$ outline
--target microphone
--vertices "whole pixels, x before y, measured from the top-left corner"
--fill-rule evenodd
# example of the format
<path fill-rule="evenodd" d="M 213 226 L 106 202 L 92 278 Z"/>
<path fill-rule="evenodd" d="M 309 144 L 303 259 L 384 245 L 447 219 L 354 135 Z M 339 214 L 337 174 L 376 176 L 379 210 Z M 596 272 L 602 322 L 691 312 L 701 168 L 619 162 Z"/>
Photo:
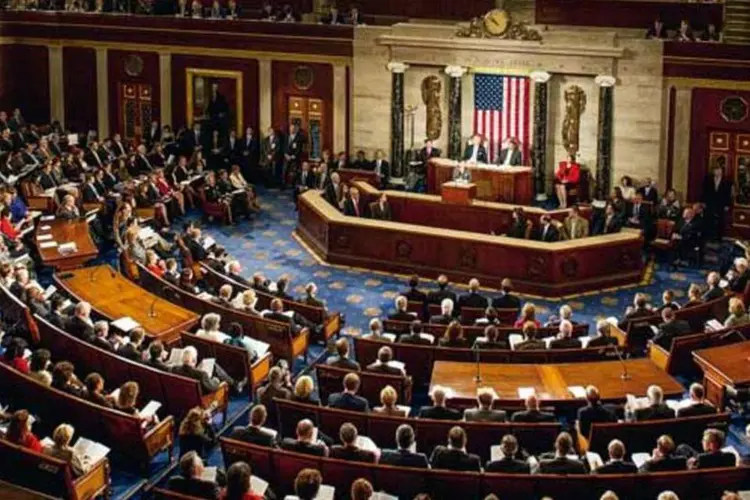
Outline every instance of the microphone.
<path fill-rule="evenodd" d="M 622 373 L 620 377 L 623 381 L 631 380 L 632 376 L 628 372 L 627 365 L 623 357 L 620 349 L 618 343 L 613 343 L 615 344 L 611 344 L 618 358 L 618 359 L 622 366 Z"/>
<path fill-rule="evenodd" d="M 156 316 L 155 305 L 159 297 L 155 297 L 150 306 L 148 316 L 150 318 L 155 318 Z"/>
<path fill-rule="evenodd" d="M 475 352 L 475 364 L 476 370 L 474 380 L 477 385 L 482 384 L 482 379 L 480 371 L 480 350 L 478 346 L 475 342 L 471 349 Z"/>

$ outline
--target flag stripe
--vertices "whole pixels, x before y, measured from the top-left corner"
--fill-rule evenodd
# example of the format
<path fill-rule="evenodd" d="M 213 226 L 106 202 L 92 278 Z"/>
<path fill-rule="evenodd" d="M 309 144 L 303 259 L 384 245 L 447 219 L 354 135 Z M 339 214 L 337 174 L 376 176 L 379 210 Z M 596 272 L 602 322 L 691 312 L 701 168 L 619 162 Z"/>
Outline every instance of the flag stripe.
<path fill-rule="evenodd" d="M 482 74 L 476 74 L 474 78 L 475 88 L 474 125 L 474 133 L 482 135 L 486 143 L 489 162 L 495 161 L 498 157 L 506 139 L 513 137 L 517 139 L 523 156 L 523 163 L 529 165 L 529 140 L 530 136 L 529 125 L 530 108 L 529 97 L 529 79 L 524 77 Z"/>

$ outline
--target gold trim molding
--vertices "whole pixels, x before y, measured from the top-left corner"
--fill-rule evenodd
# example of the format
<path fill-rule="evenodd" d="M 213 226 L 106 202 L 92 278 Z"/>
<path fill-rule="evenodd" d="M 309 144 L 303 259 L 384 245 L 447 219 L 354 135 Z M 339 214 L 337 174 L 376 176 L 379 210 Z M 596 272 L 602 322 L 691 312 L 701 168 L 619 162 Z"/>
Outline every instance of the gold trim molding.
<path fill-rule="evenodd" d="M 186 68 L 185 72 L 186 82 L 186 120 L 189 125 L 192 126 L 194 116 L 193 97 L 193 80 L 195 77 L 218 78 L 230 78 L 235 80 L 236 88 L 236 104 L 237 108 L 236 113 L 237 118 L 235 128 L 237 131 L 244 131 L 243 113 L 244 99 L 243 76 L 241 71 L 220 70 L 197 68 Z"/>
<path fill-rule="evenodd" d="M 695 88 L 705 88 L 718 90 L 739 91 L 750 91 L 750 81 L 728 80 L 709 79 L 682 77 L 664 77 L 663 81 L 665 88 L 674 87 L 678 89 L 684 89 L 689 90 Z"/>

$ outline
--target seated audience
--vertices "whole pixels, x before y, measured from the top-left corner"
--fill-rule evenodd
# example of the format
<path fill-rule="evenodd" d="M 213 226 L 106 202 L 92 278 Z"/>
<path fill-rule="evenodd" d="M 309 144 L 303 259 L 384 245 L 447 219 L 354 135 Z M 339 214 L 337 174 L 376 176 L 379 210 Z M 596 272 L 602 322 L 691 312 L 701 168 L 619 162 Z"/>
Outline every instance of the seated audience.
<path fill-rule="evenodd" d="M 40 440 L 35 436 L 31 429 L 32 422 L 30 414 L 27 410 L 17 410 L 12 415 L 4 438 L 11 443 L 31 450 L 39 453 L 43 452 Z"/>
<path fill-rule="evenodd" d="M 303 375 L 298 377 L 294 387 L 294 391 L 292 397 L 293 401 L 302 403 L 315 405 L 319 406 L 321 404 L 320 400 L 315 397 L 313 393 L 314 391 L 314 383 L 312 377 L 307 375 Z"/>
<path fill-rule="evenodd" d="M 725 295 L 725 291 L 719 286 L 721 279 L 719 273 L 715 272 L 710 272 L 706 279 L 708 286 L 707 290 L 703 294 L 703 300 L 707 301 L 717 299 Z"/>
<path fill-rule="evenodd" d="M 473 349 L 490 350 L 505 350 L 509 349 L 509 344 L 507 340 L 502 340 L 499 338 L 500 332 L 497 326 L 491 325 L 484 328 L 484 338 L 478 337 L 475 341 Z"/>
<path fill-rule="evenodd" d="M 245 462 L 235 462 L 228 469 L 226 475 L 227 484 L 225 489 L 221 495 L 221 500 L 264 500 L 263 495 L 252 492 L 251 487 L 251 483 L 252 471 L 250 466 Z"/>
<path fill-rule="evenodd" d="M 474 326 L 493 325 L 498 325 L 501 323 L 498 317 L 497 311 L 493 306 L 489 306 L 485 308 L 484 315 L 474 321 Z"/>
<path fill-rule="evenodd" d="M 335 445 L 330 448 L 330 457 L 351 461 L 374 463 L 377 459 L 373 452 L 361 449 L 356 444 L 358 433 L 357 429 L 352 423 L 344 423 L 340 429 L 339 435 L 342 445 Z"/>
<path fill-rule="evenodd" d="M 469 341 L 464 336 L 464 332 L 463 328 L 459 322 L 453 319 L 448 325 L 443 336 L 439 339 L 438 344 L 441 347 L 452 347 L 465 348 L 470 347 Z"/>
<path fill-rule="evenodd" d="M 625 445 L 619 439 L 613 439 L 608 446 L 608 452 L 609 458 L 606 463 L 593 471 L 595 474 L 620 474 L 637 473 L 638 469 L 636 465 L 631 462 L 625 461 L 626 451 Z"/>
<path fill-rule="evenodd" d="M 29 376 L 46 386 L 50 386 L 52 382 L 52 376 L 48 369 L 50 365 L 51 355 L 50 351 L 42 348 L 34 351 L 31 356 L 29 366 Z"/>
<path fill-rule="evenodd" d="M 481 471 L 481 465 L 479 457 L 466 452 L 466 445 L 467 437 L 465 432 L 459 425 L 451 428 L 448 434 L 448 445 L 444 446 L 440 445 L 435 447 L 431 456 L 430 461 L 434 469 L 446 469 L 458 471 Z"/>
<path fill-rule="evenodd" d="M 616 422 L 617 419 L 615 413 L 611 409 L 604 406 L 600 400 L 600 394 L 598 388 L 590 384 L 586 389 L 586 395 L 587 405 L 578 409 L 577 413 L 578 431 L 582 436 L 588 439 L 590 435 L 591 423 L 599 423 Z"/>
<path fill-rule="evenodd" d="M 410 333 L 401 335 L 398 339 L 399 343 L 407 344 L 426 345 L 432 345 L 431 339 L 422 336 L 423 330 L 423 326 L 422 322 L 418 320 L 413 320 L 410 325 Z"/>
<path fill-rule="evenodd" d="M 540 460 L 539 472 L 546 474 L 586 474 L 586 470 L 585 466 L 580 460 L 569 458 L 569 455 L 575 454 L 572 437 L 568 432 L 561 432 L 556 439 L 554 458 Z"/>
<path fill-rule="evenodd" d="M 546 349 L 546 345 L 544 341 L 540 339 L 537 339 L 537 328 L 534 322 L 529 321 L 524 324 L 522 328 L 523 341 L 520 342 L 511 347 L 516 351 L 532 350 L 542 350 Z"/>
<path fill-rule="evenodd" d="M 350 492 L 350 496 L 351 500 L 369 500 L 372 498 L 374 491 L 372 484 L 367 480 L 363 478 L 359 478 L 353 482 L 351 488 Z"/>
<path fill-rule="evenodd" d="M 565 304 L 559 308 L 559 316 L 550 316 L 549 321 L 544 325 L 547 327 L 555 327 L 559 326 L 562 321 L 566 320 L 570 322 L 574 326 L 578 324 L 572 319 L 573 313 L 572 309 L 569 305 Z"/>
<path fill-rule="evenodd" d="M 140 419 L 145 423 L 150 423 L 156 420 L 156 416 L 142 417 L 136 405 L 137 403 L 140 390 L 139 386 L 137 382 L 130 381 L 125 383 L 120 387 L 115 404 L 116 409 L 125 413 L 136 417 Z"/>
<path fill-rule="evenodd" d="M 323 457 L 328 456 L 329 449 L 321 442 L 315 439 L 316 429 L 312 421 L 304 419 L 298 422 L 296 429 L 296 438 L 284 438 L 281 442 L 281 448 L 299 453 Z"/>
<path fill-rule="evenodd" d="M 441 308 L 441 314 L 437 315 L 431 316 L 428 322 L 434 324 L 439 324 L 448 325 L 453 319 L 453 315 L 454 303 L 452 299 L 447 298 L 442 300 L 440 304 Z"/>
<path fill-rule="evenodd" d="M 75 430 L 71 425 L 65 424 L 61 424 L 53 431 L 52 438 L 53 444 L 44 448 L 43 453 L 69 463 L 74 476 L 78 477 L 86 473 L 92 465 L 87 456 L 83 456 L 76 452 L 70 445 Z"/>
<path fill-rule="evenodd" d="M 744 303 L 739 297 L 732 297 L 729 301 L 729 307 L 728 305 L 729 314 L 724 322 L 724 328 L 730 328 L 744 325 L 750 322 L 750 317 L 746 311 Z"/>
<path fill-rule="evenodd" d="M 580 208 L 577 204 L 571 207 L 569 216 L 564 221 L 565 234 L 569 240 L 579 239 L 584 238 L 589 236 L 589 223 L 587 219 L 581 216 L 580 212 Z"/>
<path fill-rule="evenodd" d="M 463 416 L 465 421 L 501 422 L 506 421 L 506 412 L 502 410 L 496 410 L 492 409 L 494 398 L 494 394 L 491 390 L 479 388 L 477 396 L 477 408 L 471 409 L 466 409 Z"/>
<path fill-rule="evenodd" d="M 423 453 L 419 453 L 411 450 L 415 442 L 415 436 L 413 428 L 407 424 L 402 424 L 396 429 L 395 441 L 397 445 L 397 449 L 393 450 L 382 450 L 379 462 L 381 464 L 395 466 L 419 468 L 427 469 L 429 465 L 427 458 Z"/>
<path fill-rule="evenodd" d="M 279 366 L 275 366 L 270 369 L 268 377 L 268 383 L 264 386 L 258 389 L 257 394 L 257 401 L 268 409 L 276 406 L 270 406 L 275 404 L 273 399 L 291 399 L 292 395 L 291 386 L 289 381 L 285 375 L 285 371 Z"/>
<path fill-rule="evenodd" d="M 108 408 L 114 408 L 115 404 L 115 399 L 113 396 L 104 394 L 104 378 L 98 373 L 92 371 L 84 380 L 84 384 L 87 390 L 87 400 L 95 404 Z"/>
<path fill-rule="evenodd" d="M 737 457 L 732 453 L 723 451 L 725 440 L 725 434 L 721 430 L 710 428 L 703 431 L 702 441 L 703 453 L 697 453 L 686 445 L 680 445 L 677 452 L 689 449 L 687 454 L 691 455 L 687 463 L 689 468 L 694 469 L 706 469 L 726 467 L 734 467 L 737 463 Z"/>
<path fill-rule="evenodd" d="M 219 498 L 220 492 L 219 486 L 216 482 L 203 480 L 202 476 L 204 468 L 203 460 L 196 452 L 190 451 L 181 457 L 179 463 L 179 475 L 171 477 L 167 483 L 167 489 L 182 494 L 194 497 L 213 500 Z"/>
<path fill-rule="evenodd" d="M 532 303 L 526 303 L 522 308 L 520 316 L 514 324 L 514 328 L 522 328 L 526 323 L 531 322 L 535 325 L 536 328 L 541 328 L 541 323 L 535 318 L 536 306 Z"/>
<path fill-rule="evenodd" d="M 688 298 L 688 302 L 684 304 L 684 308 L 688 308 L 700 305 L 704 302 L 702 295 L 701 289 L 698 285 L 693 283 L 689 286 L 687 294 Z"/>
<path fill-rule="evenodd" d="M 207 456 L 208 452 L 216 445 L 216 436 L 211 425 L 211 413 L 200 407 L 194 407 L 189 411 L 180 424 L 178 432 L 180 453 L 184 454 L 189 451 L 194 451 L 201 456 Z"/>
<path fill-rule="evenodd" d="M 705 391 L 703 385 L 696 383 L 690 384 L 689 393 L 690 405 L 681 408 L 677 410 L 677 417 L 684 417 L 704 415 L 708 415 L 717 413 L 717 409 L 705 399 Z"/>
<path fill-rule="evenodd" d="M 249 289 L 240 293 L 233 302 L 234 307 L 249 315 L 259 317 L 261 313 L 255 308 L 258 300 L 255 290 Z"/>
<path fill-rule="evenodd" d="M 227 339 L 227 335 L 220 331 L 221 315 L 214 313 L 206 313 L 201 320 L 201 328 L 197 330 L 196 335 L 197 337 L 202 338 L 216 342 L 222 343 Z M 229 289 L 231 295 L 231 286 Z M 220 296 L 219 300 L 222 300 Z"/>
<path fill-rule="evenodd" d="M 454 305 L 457 300 L 456 293 L 448 289 L 450 283 L 446 275 L 440 275 L 437 280 L 438 289 L 430 291 L 427 297 L 427 302 L 431 304 L 441 304 L 444 299 L 450 299 Z"/>
<path fill-rule="evenodd" d="M 141 327 L 136 327 L 128 334 L 129 341 L 117 350 L 118 354 L 133 361 L 141 361 L 143 355 L 142 353 L 141 346 L 145 338 L 145 330 Z"/>
<path fill-rule="evenodd" d="M 398 393 L 392 386 L 388 385 L 381 390 L 380 395 L 381 406 L 374 407 L 372 412 L 384 414 L 389 416 L 406 417 L 407 415 L 407 411 L 397 406 Z"/>
<path fill-rule="evenodd" d="M 591 337 L 587 345 L 587 348 L 601 347 L 615 345 L 618 343 L 617 339 L 611 336 L 610 337 L 611 325 L 607 320 L 598 320 L 596 328 L 596 334 Z"/>
<path fill-rule="evenodd" d="M 318 288 L 314 283 L 310 282 L 305 287 L 305 296 L 302 300 L 302 302 L 310 306 L 326 309 L 325 301 L 317 298 L 317 294 Z"/>
<path fill-rule="evenodd" d="M 581 343 L 579 339 L 573 337 L 573 326 L 571 322 L 567 320 L 562 320 L 559 324 L 559 332 L 554 340 L 550 341 L 549 346 L 550 349 L 568 349 L 579 348 L 581 347 Z"/>
<path fill-rule="evenodd" d="M 343 391 L 331 394 L 328 399 L 328 407 L 354 411 L 369 412 L 369 402 L 364 398 L 357 395 L 360 384 L 360 377 L 355 373 L 349 373 L 344 377 L 343 384 Z"/>
<path fill-rule="evenodd" d="M 395 300 L 395 305 L 396 311 L 389 315 L 388 319 L 398 321 L 412 321 L 417 318 L 417 314 L 412 312 L 407 311 L 408 303 L 407 297 L 403 296 L 398 296 Z"/>
<path fill-rule="evenodd" d="M 210 394 L 216 392 L 219 388 L 221 383 L 218 378 L 209 376 L 206 372 L 197 368 L 197 360 L 198 356 L 197 351 L 194 346 L 189 346 L 184 349 L 182 356 L 182 365 L 173 367 L 172 372 L 198 381 L 200 382 L 201 390 L 203 394 Z"/>
<path fill-rule="evenodd" d="M 431 406 L 422 407 L 419 412 L 418 417 L 421 418 L 439 420 L 461 420 L 461 411 L 446 407 L 446 397 L 447 399 L 446 389 L 438 386 L 433 389 L 431 396 L 433 405 Z"/>
<path fill-rule="evenodd" d="M 639 469 L 640 472 L 661 472 L 685 470 L 687 466 L 687 462 L 685 457 L 675 455 L 675 444 L 671 437 L 667 435 L 661 435 L 658 439 L 650 459 L 643 463 Z"/>
<path fill-rule="evenodd" d="M 543 422 L 554 422 L 556 419 L 554 414 L 540 411 L 538 396 L 534 393 L 526 397 L 525 402 L 525 410 L 514 413 L 511 419 L 512 422 L 538 423 Z"/>
<path fill-rule="evenodd" d="M 322 481 L 321 473 L 317 470 L 308 468 L 302 470 L 298 473 L 294 483 L 294 489 L 296 497 L 288 500 L 314 500 L 318 495 Z"/>
<path fill-rule="evenodd" d="M 492 461 L 488 461 L 485 467 L 485 472 L 494 472 L 510 474 L 530 474 L 530 466 L 528 462 L 516 458 L 519 450 L 517 438 L 511 434 L 507 434 L 503 436 L 500 444 L 502 456 L 499 460 Z"/>
<path fill-rule="evenodd" d="M 372 339 L 384 341 L 390 341 L 390 339 L 384 336 L 383 325 L 381 321 L 377 318 L 372 318 L 369 323 L 369 332 L 362 337 L 368 339 Z"/>
<path fill-rule="evenodd" d="M 504 278 L 501 283 L 501 295 L 492 300 L 492 306 L 496 309 L 514 309 L 518 310 L 521 306 L 520 299 L 516 296 L 512 294 L 513 288 L 512 281 L 508 278 Z"/>
<path fill-rule="evenodd" d="M 326 360 L 326 364 L 332 366 L 353 371 L 360 371 L 360 366 L 358 362 L 352 360 L 348 357 L 350 348 L 349 339 L 342 337 L 335 342 L 336 355 L 330 357 Z"/>
<path fill-rule="evenodd" d="M 388 374 L 388 375 L 405 376 L 406 374 L 402 367 L 394 365 L 393 360 L 393 352 L 391 348 L 387 346 L 383 346 L 378 351 L 377 357 L 376 361 L 372 363 L 365 368 L 366 371 Z"/>
<path fill-rule="evenodd" d="M 480 294 L 479 293 L 480 283 L 476 278 L 472 278 L 469 282 L 468 286 L 469 288 L 469 293 L 460 296 L 458 304 L 459 309 L 466 307 L 473 308 L 486 308 L 489 304 L 488 299 Z"/>
<path fill-rule="evenodd" d="M 228 438 L 262 446 L 273 447 L 277 445 L 277 433 L 271 429 L 264 427 L 267 417 L 267 412 L 266 407 L 262 404 L 256 404 L 250 412 L 249 418 L 249 422 L 247 427 L 238 426 L 233 428 Z"/>
<path fill-rule="evenodd" d="M 83 398 L 86 397 L 86 391 L 85 387 L 75 375 L 75 368 L 73 364 L 67 361 L 60 361 L 54 365 L 52 372 L 52 380 L 51 387 L 77 397 Z"/>
<path fill-rule="evenodd" d="M 622 329 L 625 325 L 625 322 L 640 318 L 652 316 L 654 314 L 650 305 L 648 304 L 646 296 L 642 293 L 636 293 L 633 302 L 633 306 L 627 306 L 624 317 L 620 323 Z"/>
<path fill-rule="evenodd" d="M 674 301 L 674 291 L 668 289 L 663 292 L 662 297 L 662 305 L 658 310 L 662 310 L 666 308 L 670 308 L 676 311 L 680 309 L 680 305 Z"/>
<path fill-rule="evenodd" d="M 406 297 L 408 301 L 417 302 L 425 302 L 427 299 L 427 295 L 417 287 L 419 287 L 419 276 L 414 275 L 409 278 L 408 286 L 409 284 L 409 290 L 400 294 L 401 295 Z"/>
<path fill-rule="evenodd" d="M 692 333 L 689 323 L 684 320 L 677 319 L 674 308 L 666 307 L 661 310 L 661 315 L 663 322 L 658 327 L 658 333 L 653 337 L 652 341 L 656 344 L 668 351 L 671 349 L 673 339 Z"/>
<path fill-rule="evenodd" d="M 250 342 L 250 338 L 245 335 L 241 324 L 237 322 L 231 322 L 227 329 L 227 335 L 223 343 L 229 345 L 245 349 L 248 353 L 251 363 L 257 360 L 258 356 Z"/>
<path fill-rule="evenodd" d="M 647 395 L 649 402 L 649 406 L 645 408 L 636 409 L 634 413 L 636 421 L 640 421 L 653 420 L 675 418 L 675 411 L 668 406 L 663 401 L 663 392 L 660 386 L 652 385 L 647 388 Z"/>
<path fill-rule="evenodd" d="M 540 218 L 540 224 L 536 231 L 535 235 L 533 239 L 544 242 L 555 242 L 560 240 L 560 235 L 557 228 L 548 214 L 543 214 Z"/>

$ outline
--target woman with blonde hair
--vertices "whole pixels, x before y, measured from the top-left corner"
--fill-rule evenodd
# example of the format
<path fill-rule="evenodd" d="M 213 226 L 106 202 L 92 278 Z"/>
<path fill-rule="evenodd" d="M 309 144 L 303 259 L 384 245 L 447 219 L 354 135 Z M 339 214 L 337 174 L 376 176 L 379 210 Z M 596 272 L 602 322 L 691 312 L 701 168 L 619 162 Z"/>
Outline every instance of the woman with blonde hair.
<path fill-rule="evenodd" d="M 298 378 L 295 384 L 293 393 L 292 400 L 297 402 L 315 405 L 321 405 L 320 400 L 315 397 L 313 393 L 315 388 L 313 380 L 310 376 L 304 375 Z"/>
<path fill-rule="evenodd" d="M 439 341 L 439 346 L 444 347 L 469 347 L 469 343 L 464 337 L 464 333 L 463 328 L 459 322 L 453 319 L 447 327 L 443 336 Z"/>
<path fill-rule="evenodd" d="M 241 310 L 246 313 L 255 316 L 260 316 L 260 312 L 255 309 L 255 306 L 257 302 L 257 296 L 255 291 L 251 289 L 248 289 L 237 295 L 234 300 L 233 304 L 235 308 Z"/>
<path fill-rule="evenodd" d="M 74 476 L 78 477 L 86 473 L 91 466 L 88 457 L 79 455 L 70 445 L 73 436 L 75 431 L 71 425 L 63 423 L 58 426 L 53 432 L 52 437 L 53 445 L 44 448 L 43 453 L 64 461 L 69 463 Z"/>
<path fill-rule="evenodd" d="M 750 318 L 747 313 L 743 302 L 739 297 L 734 297 L 729 300 L 728 310 L 729 308 L 729 314 L 724 323 L 724 327 L 729 328 L 743 325 L 750 322 Z"/>
<path fill-rule="evenodd" d="M 407 416 L 407 412 L 397 406 L 398 393 L 392 386 L 388 385 L 382 389 L 380 393 L 380 399 L 382 406 L 376 407 L 372 410 L 375 412 L 390 416 L 405 417 Z"/>
<path fill-rule="evenodd" d="M 534 303 L 527 302 L 522 308 L 520 317 L 516 321 L 513 326 L 516 328 L 521 328 L 528 322 L 533 322 L 538 329 L 541 325 L 535 316 L 536 310 Z"/>
<path fill-rule="evenodd" d="M 133 381 L 128 381 L 121 386 L 115 402 L 115 408 L 120 411 L 140 419 L 145 423 L 152 423 L 158 420 L 156 415 L 146 417 L 142 417 L 137 407 L 138 398 L 140 389 L 138 383 Z"/>

